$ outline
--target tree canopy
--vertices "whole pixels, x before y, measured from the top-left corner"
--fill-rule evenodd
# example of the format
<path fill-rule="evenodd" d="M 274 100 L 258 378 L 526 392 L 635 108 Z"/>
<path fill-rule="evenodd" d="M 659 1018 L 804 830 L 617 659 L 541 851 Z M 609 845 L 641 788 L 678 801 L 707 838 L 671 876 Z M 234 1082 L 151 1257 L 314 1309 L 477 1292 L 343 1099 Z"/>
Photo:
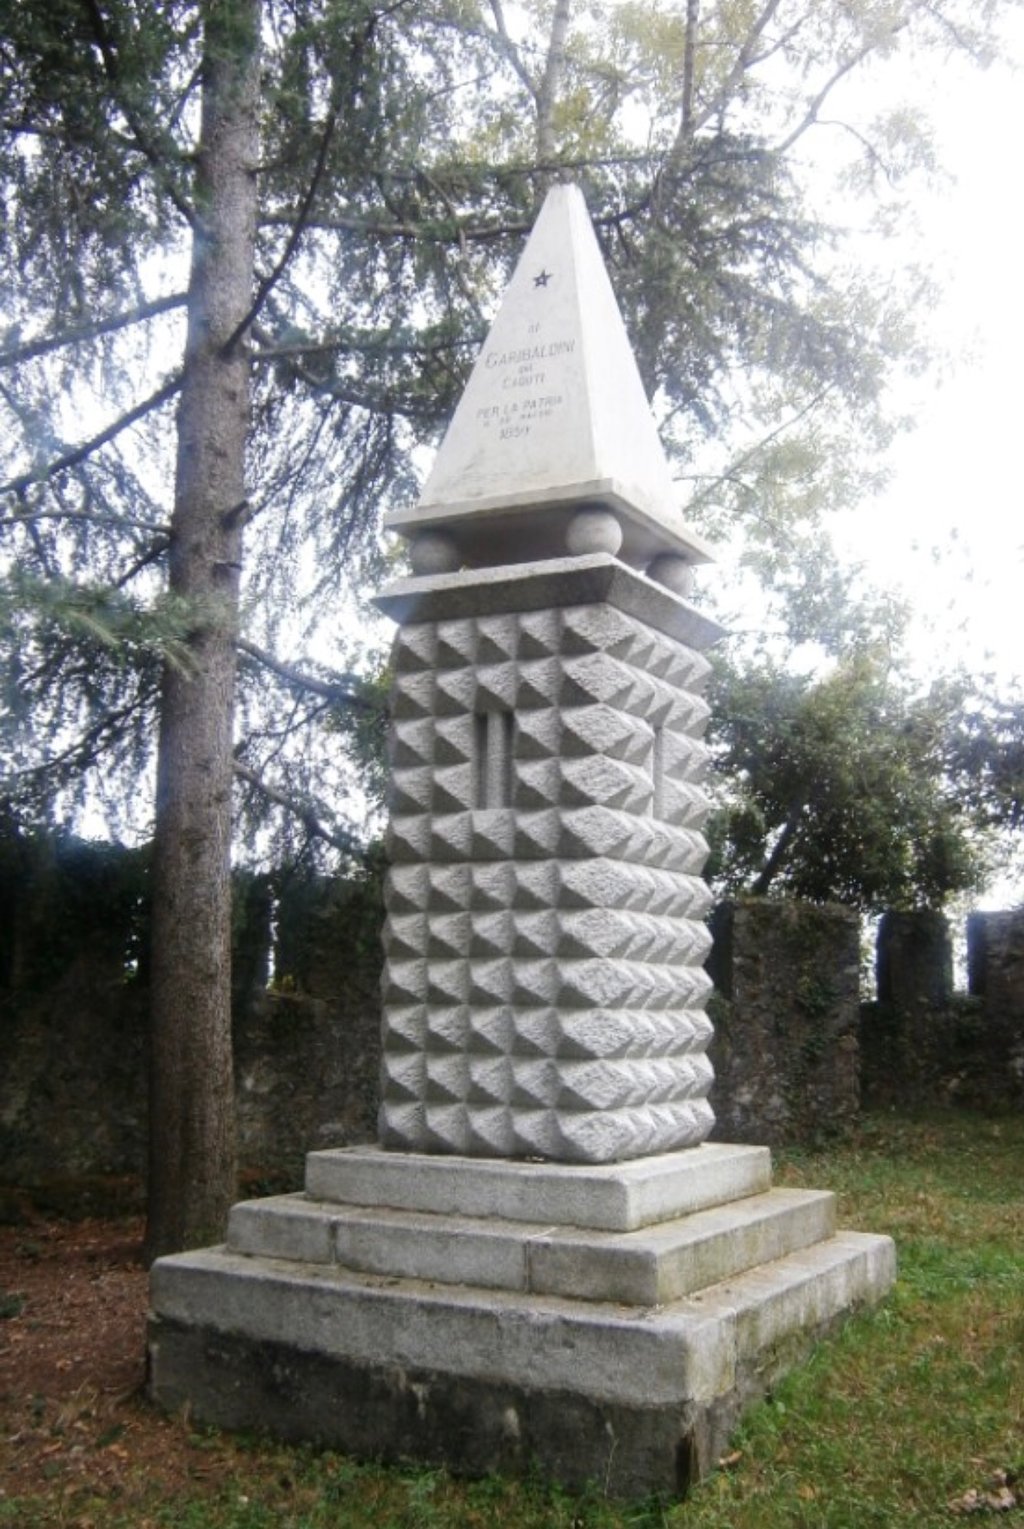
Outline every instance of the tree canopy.
<path fill-rule="evenodd" d="M 298 836 L 350 842 L 338 730 L 364 701 L 360 642 L 342 638 L 337 617 L 377 580 L 380 511 L 415 491 L 421 445 L 434 441 L 463 382 L 490 309 L 551 175 L 573 175 L 584 185 L 640 361 L 690 501 L 685 512 L 714 534 L 746 541 L 768 579 L 786 578 L 823 510 L 869 487 L 890 430 L 884 385 L 894 366 L 916 359 L 911 310 L 919 279 L 855 270 L 804 168 L 816 137 L 845 143 L 844 171 L 889 215 L 909 172 L 928 166 L 927 133 L 903 113 L 867 114 L 843 91 L 858 69 L 904 50 L 955 47 L 988 59 L 1001 7 L 954 0 L 819 6 L 800 0 L 694 5 L 428 4 L 269 0 L 262 8 L 253 269 L 243 343 L 253 387 L 247 463 L 237 779 L 252 822 L 294 797 Z M 4 794 L 34 811 L 85 790 L 128 801 L 154 725 L 161 662 L 184 663 L 191 612 L 165 590 L 191 241 L 196 231 L 204 5 L 78 0 L 37 6 L 5 0 L 0 72 L 3 174 L 8 210 L 0 235 L 7 270 L 0 366 L 5 594 L 0 630 L 10 717 L 1 745 Z"/>

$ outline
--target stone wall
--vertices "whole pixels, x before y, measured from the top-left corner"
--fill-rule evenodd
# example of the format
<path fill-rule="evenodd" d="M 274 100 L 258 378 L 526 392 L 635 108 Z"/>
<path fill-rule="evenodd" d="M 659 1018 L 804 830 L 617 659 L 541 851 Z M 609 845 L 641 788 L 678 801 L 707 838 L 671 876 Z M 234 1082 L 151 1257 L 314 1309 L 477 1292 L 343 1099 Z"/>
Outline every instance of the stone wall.
<path fill-rule="evenodd" d="M 715 1139 L 776 1144 L 814 1139 L 849 1129 L 859 1110 L 858 1037 L 859 1011 L 859 926 L 856 914 L 844 907 L 766 900 L 721 903 L 712 917 L 714 944 L 708 967 L 717 988 L 709 1011 L 716 1027 L 709 1053 L 716 1072 L 711 1098 L 716 1115 Z"/>
<path fill-rule="evenodd" d="M 346 1145 L 375 1139 L 381 1053 L 379 992 L 381 904 L 378 878 L 356 883 L 302 882 L 284 891 L 277 904 L 274 990 L 251 990 L 235 1018 L 235 1074 L 241 1164 L 299 1184 L 305 1152 L 315 1148 Z"/>
<path fill-rule="evenodd" d="M 147 1122 L 146 1035 L 146 855 L 60 839 L 0 842 L 0 1183 L 55 1189 L 64 1182 L 145 1174 Z M 304 1153 L 311 1147 L 364 1141 L 374 1136 L 379 1066 L 379 876 L 351 883 L 238 877 L 235 888 L 233 1012 L 240 1163 L 244 1174 L 283 1184 L 300 1182 Z"/>
<path fill-rule="evenodd" d="M 933 912 L 888 913 L 881 922 L 877 953 L 877 1003 L 864 1005 L 861 1030 L 861 1079 L 865 1106 L 876 1108 L 911 1108 L 955 1104 L 986 1111 L 1024 1108 L 1024 908 L 1011 912 L 972 914 L 968 920 L 968 993 L 953 992 L 950 933 L 944 916 Z"/>

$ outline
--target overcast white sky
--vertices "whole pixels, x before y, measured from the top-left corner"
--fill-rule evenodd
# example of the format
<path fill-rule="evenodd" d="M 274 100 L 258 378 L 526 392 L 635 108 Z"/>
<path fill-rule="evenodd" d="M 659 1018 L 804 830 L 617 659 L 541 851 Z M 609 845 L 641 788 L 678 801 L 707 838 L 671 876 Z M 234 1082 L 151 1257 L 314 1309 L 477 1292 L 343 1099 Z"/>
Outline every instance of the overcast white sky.
<path fill-rule="evenodd" d="M 1021 471 L 1021 369 L 1024 356 L 1024 216 L 1019 159 L 1024 139 L 1024 79 L 1001 63 L 984 72 L 935 63 L 908 78 L 912 93 L 922 92 L 938 130 L 940 160 L 957 179 L 947 192 L 915 199 L 927 254 L 935 260 L 945 293 L 929 320 L 938 338 L 964 357 L 944 376 L 923 378 L 908 396 L 918 427 L 894 446 L 892 485 L 879 500 L 863 504 L 844 524 L 851 550 L 868 558 L 877 582 L 900 581 L 919 613 L 916 650 L 920 664 L 960 656 L 979 668 L 994 666 L 1005 681 L 1024 676 L 1021 609 L 1024 574 L 1024 496 Z M 1013 56 L 1024 62 L 1024 16 L 1018 14 L 1010 31 Z"/>
<path fill-rule="evenodd" d="M 912 652 L 921 677 L 960 660 L 979 673 L 995 672 L 1003 690 L 1024 682 L 1024 491 L 1021 465 L 1024 340 L 1024 214 L 1019 159 L 1024 140 L 1024 76 L 1006 63 L 982 71 L 934 63 L 908 77 L 909 92 L 924 98 L 937 129 L 939 158 L 956 180 L 946 191 L 914 199 L 925 252 L 935 263 L 944 294 L 928 320 L 934 334 L 959 360 L 914 384 L 906 396 L 917 427 L 893 446 L 891 487 L 844 518 L 841 535 L 852 556 L 866 560 L 875 583 L 897 583 L 911 599 L 915 613 Z M 990 886 L 979 907 L 1009 907 L 1024 899 L 1024 868 L 1019 864 Z M 1008 29 L 1011 60 L 1024 64 L 1024 15 L 1018 14 Z M 909 259 L 921 248 L 911 237 L 905 245 Z"/>

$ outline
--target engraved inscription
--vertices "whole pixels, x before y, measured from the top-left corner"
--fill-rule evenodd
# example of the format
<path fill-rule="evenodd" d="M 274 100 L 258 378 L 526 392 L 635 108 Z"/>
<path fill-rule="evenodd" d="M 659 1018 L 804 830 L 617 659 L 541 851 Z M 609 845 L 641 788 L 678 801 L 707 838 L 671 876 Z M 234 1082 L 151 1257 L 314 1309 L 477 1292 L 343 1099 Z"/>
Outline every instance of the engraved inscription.
<path fill-rule="evenodd" d="M 479 406 L 475 412 L 478 429 L 497 432 L 501 441 L 527 438 L 534 427 L 557 412 L 564 403 L 564 396 L 550 380 L 548 363 L 573 354 L 576 346 L 575 338 L 546 341 L 539 338 L 540 323 L 529 325 L 528 343 L 502 350 L 493 348 L 486 351 L 482 358 L 485 370 L 492 375 L 495 389 L 500 391 L 501 401 Z"/>

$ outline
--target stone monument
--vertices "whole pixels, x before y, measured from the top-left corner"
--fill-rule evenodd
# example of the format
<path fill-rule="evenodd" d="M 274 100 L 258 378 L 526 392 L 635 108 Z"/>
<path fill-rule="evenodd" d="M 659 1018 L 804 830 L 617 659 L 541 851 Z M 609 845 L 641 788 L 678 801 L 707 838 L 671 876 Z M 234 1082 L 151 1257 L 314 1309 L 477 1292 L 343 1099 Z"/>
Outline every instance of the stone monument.
<path fill-rule="evenodd" d="M 705 650 L 721 633 L 686 601 L 692 567 L 710 554 L 679 517 L 669 472 L 581 193 L 563 184 L 549 193 L 417 506 L 391 514 L 390 527 L 410 539 L 413 576 L 391 585 L 378 602 L 397 621 L 380 1145 L 310 1153 L 304 1192 L 235 1206 L 225 1246 L 158 1261 L 152 1276 L 151 1387 L 156 1400 L 225 1426 L 258 1426 L 376 1458 L 418 1458 L 469 1471 L 538 1469 L 571 1486 L 593 1480 L 615 1495 L 681 1490 L 713 1465 L 740 1411 L 840 1315 L 885 1293 L 895 1272 L 889 1239 L 836 1231 L 831 1194 L 772 1188 L 768 1149 L 707 1142 L 710 1130 L 703 818 Z"/>

